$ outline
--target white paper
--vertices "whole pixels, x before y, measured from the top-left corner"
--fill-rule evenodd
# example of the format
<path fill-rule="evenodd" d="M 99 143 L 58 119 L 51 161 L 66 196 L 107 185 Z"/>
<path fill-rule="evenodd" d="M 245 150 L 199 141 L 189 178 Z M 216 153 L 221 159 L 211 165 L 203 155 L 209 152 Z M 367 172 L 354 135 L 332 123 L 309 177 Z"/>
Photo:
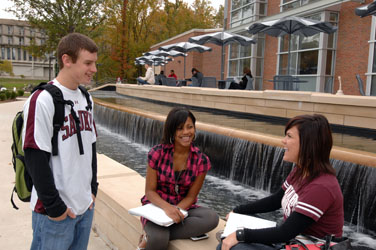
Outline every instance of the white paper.
<path fill-rule="evenodd" d="M 138 207 L 129 209 L 128 213 L 132 214 L 130 215 L 141 216 L 161 226 L 163 226 L 167 227 L 173 224 L 174 224 L 174 222 L 171 218 L 167 216 L 163 209 L 160 208 L 156 206 L 151 203 Z M 185 210 L 180 209 L 185 218 L 188 216 L 188 212 Z"/>
<path fill-rule="evenodd" d="M 263 219 L 247 215 L 240 214 L 232 212 L 231 212 L 227 221 L 226 224 L 223 234 L 220 236 L 223 238 L 234 232 L 239 228 L 259 229 L 266 228 L 274 227 L 276 226 L 276 222 Z"/>

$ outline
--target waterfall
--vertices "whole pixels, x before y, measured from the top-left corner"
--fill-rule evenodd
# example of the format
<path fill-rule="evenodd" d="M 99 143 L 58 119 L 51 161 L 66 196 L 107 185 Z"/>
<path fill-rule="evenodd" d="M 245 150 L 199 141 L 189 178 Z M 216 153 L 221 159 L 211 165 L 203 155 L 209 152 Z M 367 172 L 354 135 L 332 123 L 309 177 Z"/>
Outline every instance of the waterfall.
<path fill-rule="evenodd" d="M 282 161 L 284 150 L 281 148 L 253 142 L 237 138 L 230 137 L 205 131 L 198 130 L 196 136 L 195 145 L 199 147 L 203 152 L 209 156 L 212 164 L 211 174 L 217 176 L 270 192 L 274 192 L 280 188 L 283 182 L 292 168 L 292 164 Z M 376 168 L 356 164 L 339 160 L 332 159 L 331 162 L 337 172 L 337 177 L 343 192 L 344 200 L 345 220 L 358 226 L 358 233 L 368 229 L 376 232 L 376 185 L 374 185 L 376 178 Z M 163 127 L 163 122 L 108 108 L 100 105 L 95 105 L 95 114 L 96 122 L 114 132 L 125 136 L 130 140 L 150 147 L 159 143 L 162 137 Z"/>

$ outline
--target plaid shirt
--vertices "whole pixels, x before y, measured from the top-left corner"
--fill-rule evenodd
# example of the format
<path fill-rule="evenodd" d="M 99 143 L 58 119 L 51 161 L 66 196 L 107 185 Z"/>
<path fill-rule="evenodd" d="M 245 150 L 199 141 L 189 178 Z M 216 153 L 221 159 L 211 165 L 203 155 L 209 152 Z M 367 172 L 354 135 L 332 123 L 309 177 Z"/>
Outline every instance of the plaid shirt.
<path fill-rule="evenodd" d="M 153 169 L 157 171 L 157 192 L 162 199 L 173 205 L 176 205 L 187 195 L 190 188 L 193 184 L 197 176 L 206 172 L 211 168 L 210 159 L 196 147 L 191 144 L 190 151 L 188 158 L 186 170 L 181 175 L 177 183 L 175 181 L 175 174 L 173 168 L 173 160 L 174 146 L 171 144 L 160 144 L 153 147 L 148 154 L 148 165 Z M 150 203 L 146 196 L 143 196 L 141 201 L 143 205 Z M 176 194 L 175 189 L 175 184 L 179 185 L 179 194 Z M 198 206 L 196 204 L 197 198 L 196 201 L 192 204 L 190 208 L 194 208 Z"/>

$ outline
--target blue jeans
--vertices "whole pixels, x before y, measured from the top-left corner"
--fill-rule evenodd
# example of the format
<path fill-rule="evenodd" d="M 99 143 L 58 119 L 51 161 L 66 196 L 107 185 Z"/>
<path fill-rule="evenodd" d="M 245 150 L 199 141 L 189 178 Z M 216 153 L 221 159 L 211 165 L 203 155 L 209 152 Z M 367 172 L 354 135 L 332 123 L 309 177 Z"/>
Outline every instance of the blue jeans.
<path fill-rule="evenodd" d="M 282 246 L 275 246 L 275 247 L 262 244 L 258 243 L 238 243 L 238 244 L 232 247 L 231 250 L 270 250 L 281 249 Z M 217 249 L 215 250 L 221 250 L 221 248 L 222 244 L 220 243 L 217 247 Z"/>
<path fill-rule="evenodd" d="M 33 211 L 32 216 L 33 240 L 30 250 L 82 250 L 87 249 L 94 211 L 94 209 L 88 209 L 84 214 L 80 215 L 73 219 L 68 216 L 64 221 L 54 221 L 50 219 L 45 215 L 37 213 Z"/>
<path fill-rule="evenodd" d="M 145 84 L 149 85 L 150 84 L 146 81 L 140 78 L 137 78 L 137 82 L 141 85 L 145 85 Z"/>

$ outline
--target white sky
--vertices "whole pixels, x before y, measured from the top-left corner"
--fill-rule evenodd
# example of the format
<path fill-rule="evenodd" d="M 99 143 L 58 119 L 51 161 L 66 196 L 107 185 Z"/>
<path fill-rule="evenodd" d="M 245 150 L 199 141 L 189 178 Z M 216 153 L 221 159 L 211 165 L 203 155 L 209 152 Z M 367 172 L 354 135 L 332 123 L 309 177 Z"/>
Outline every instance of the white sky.
<path fill-rule="evenodd" d="M 5 11 L 6 8 L 11 7 L 13 5 L 11 1 L 7 0 L 1 0 L 0 14 L 0 18 L 17 19 L 14 15 L 10 13 Z M 219 5 L 224 5 L 225 0 L 210 0 L 212 6 L 218 11 Z M 183 1 L 188 3 L 189 5 L 189 6 L 195 1 L 193 0 L 183 0 Z"/>

